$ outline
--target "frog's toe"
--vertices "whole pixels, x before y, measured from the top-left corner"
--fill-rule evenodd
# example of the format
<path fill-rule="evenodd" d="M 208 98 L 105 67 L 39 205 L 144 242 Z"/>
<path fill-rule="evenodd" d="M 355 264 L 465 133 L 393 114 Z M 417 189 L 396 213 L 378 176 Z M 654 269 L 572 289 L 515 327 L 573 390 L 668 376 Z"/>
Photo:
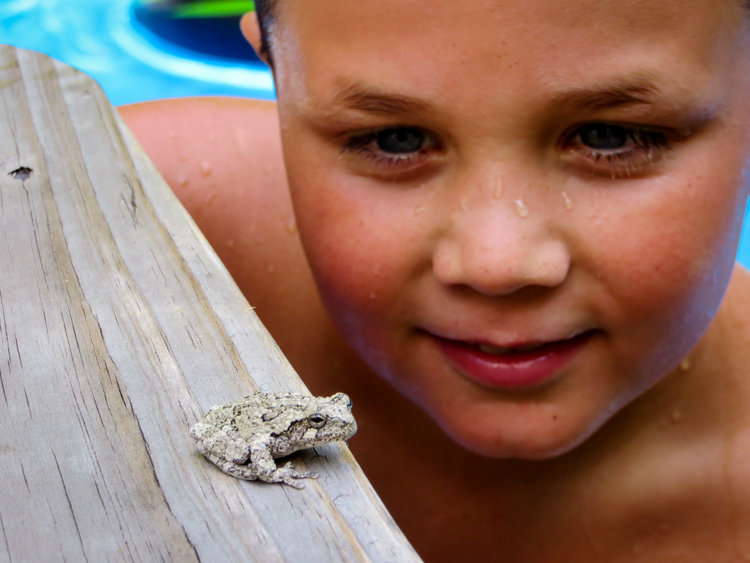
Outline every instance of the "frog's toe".
<path fill-rule="evenodd" d="M 277 479 L 281 482 L 299 489 L 304 488 L 304 484 L 298 480 L 309 478 L 318 478 L 316 473 L 308 471 L 298 471 L 290 461 L 281 468 L 277 470 L 276 475 Z"/>
<path fill-rule="evenodd" d="M 311 471 L 304 471 L 304 472 L 297 470 L 292 462 L 287 462 L 281 470 L 284 474 L 296 479 L 313 478 L 317 478 L 318 474 Z"/>

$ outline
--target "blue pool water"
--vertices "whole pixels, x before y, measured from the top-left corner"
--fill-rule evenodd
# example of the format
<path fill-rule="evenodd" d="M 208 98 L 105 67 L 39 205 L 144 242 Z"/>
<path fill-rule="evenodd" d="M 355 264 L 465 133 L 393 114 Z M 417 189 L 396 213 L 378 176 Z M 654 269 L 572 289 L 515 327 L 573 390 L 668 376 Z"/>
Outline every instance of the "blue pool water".
<path fill-rule="evenodd" d="M 134 0 L 0 0 L 0 42 L 42 52 L 84 71 L 99 82 L 114 105 L 164 98 L 203 95 L 226 95 L 270 99 L 274 98 L 272 79 L 266 67 L 257 61 L 245 61 L 203 54 L 164 39 L 146 27 L 134 16 Z M 750 245 L 749 218 L 746 212 L 746 224 L 737 258 L 750 268 Z"/>
<path fill-rule="evenodd" d="M 135 4 L 134 0 L 0 0 L 0 42 L 42 52 L 84 71 L 98 81 L 114 105 L 119 105 L 162 98 L 202 95 L 225 95 L 273 99 L 274 93 L 270 71 L 259 61 L 239 61 L 224 57 L 205 55 L 163 39 L 144 26 L 134 16 Z"/>

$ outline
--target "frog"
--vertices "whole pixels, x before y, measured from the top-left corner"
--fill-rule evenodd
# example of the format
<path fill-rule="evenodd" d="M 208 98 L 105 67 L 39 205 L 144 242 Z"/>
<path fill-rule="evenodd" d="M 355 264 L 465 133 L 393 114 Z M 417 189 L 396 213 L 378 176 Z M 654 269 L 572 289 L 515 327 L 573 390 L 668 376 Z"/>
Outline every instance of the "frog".
<path fill-rule="evenodd" d="M 192 426 L 189 434 L 196 440 L 199 451 L 223 472 L 239 479 L 284 484 L 299 489 L 305 488 L 300 479 L 317 478 L 317 474 L 310 471 L 298 471 L 291 461 L 279 468 L 274 459 L 285 457 L 296 451 L 315 447 L 342 440 L 348 440 L 358 429 L 352 413 L 352 402 L 345 393 L 337 393 L 329 397 L 317 397 L 301 394 L 282 392 L 265 393 L 257 392 L 236 401 L 214 407 L 207 412 L 201 421 Z"/>

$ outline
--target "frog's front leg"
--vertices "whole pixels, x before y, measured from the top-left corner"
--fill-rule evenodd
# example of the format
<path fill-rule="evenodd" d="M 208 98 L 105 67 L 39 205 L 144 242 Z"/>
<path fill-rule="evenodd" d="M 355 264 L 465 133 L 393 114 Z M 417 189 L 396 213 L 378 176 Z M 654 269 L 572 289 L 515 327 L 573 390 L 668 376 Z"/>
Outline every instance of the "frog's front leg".
<path fill-rule="evenodd" d="M 283 483 L 294 487 L 301 490 L 305 485 L 295 480 L 306 478 L 317 478 L 317 474 L 309 471 L 303 472 L 296 470 L 291 462 L 287 462 L 283 467 L 278 468 L 271 454 L 266 440 L 257 440 L 250 445 L 250 467 L 252 467 L 257 479 L 271 483 Z"/>

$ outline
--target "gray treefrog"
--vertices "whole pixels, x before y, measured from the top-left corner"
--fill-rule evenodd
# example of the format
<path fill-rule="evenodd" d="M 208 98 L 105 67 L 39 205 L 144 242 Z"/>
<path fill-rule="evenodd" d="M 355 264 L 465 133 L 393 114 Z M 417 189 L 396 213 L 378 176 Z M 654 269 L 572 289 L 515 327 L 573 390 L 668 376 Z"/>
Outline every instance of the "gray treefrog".
<path fill-rule="evenodd" d="M 296 451 L 350 438 L 358 428 L 351 412 L 352 404 L 347 394 L 338 393 L 330 397 L 317 397 L 288 393 L 256 393 L 237 401 L 213 408 L 207 412 L 202 420 L 191 428 L 190 434 L 197 441 L 200 452 L 223 471 L 236 478 L 286 484 L 301 489 L 304 485 L 295 480 L 318 477 L 313 472 L 298 472 L 290 461 L 279 469 L 274 460 Z"/>

